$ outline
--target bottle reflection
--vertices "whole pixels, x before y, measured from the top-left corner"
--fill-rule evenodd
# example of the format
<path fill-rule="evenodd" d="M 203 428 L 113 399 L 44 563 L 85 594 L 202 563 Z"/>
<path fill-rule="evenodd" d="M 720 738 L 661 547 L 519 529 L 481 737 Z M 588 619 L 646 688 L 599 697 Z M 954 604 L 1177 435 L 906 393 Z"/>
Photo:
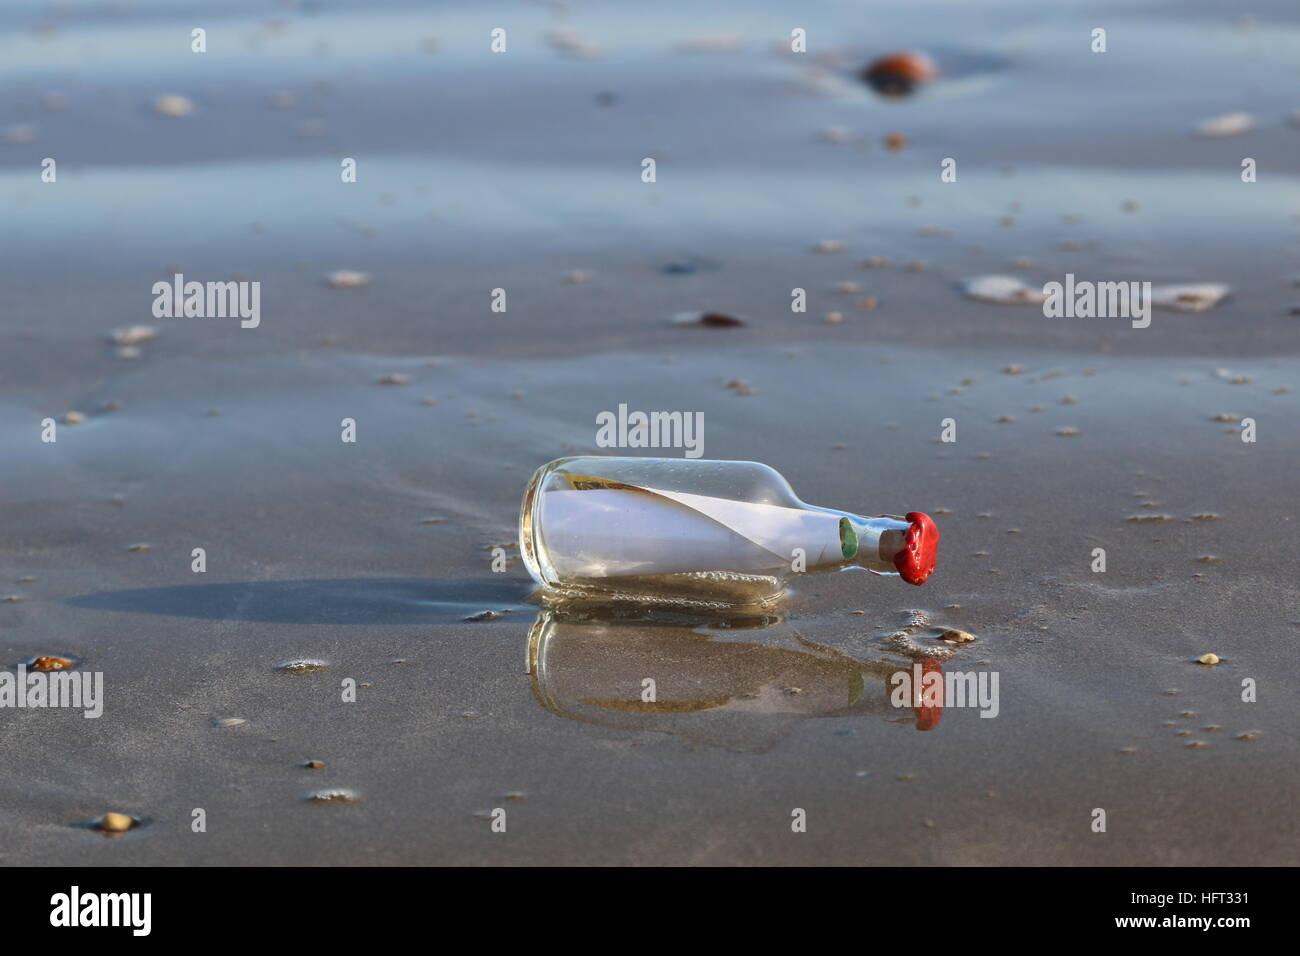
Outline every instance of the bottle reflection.
<path fill-rule="evenodd" d="M 777 744 L 801 719 L 839 718 L 871 714 L 894 723 L 912 723 L 921 731 L 937 727 L 943 710 L 942 693 L 921 695 L 919 683 L 904 698 L 911 706 L 896 707 L 890 697 L 899 698 L 891 679 L 900 672 L 937 675 L 942 688 L 942 667 L 938 661 L 897 658 L 863 661 L 804 638 L 788 621 L 776 616 L 704 617 L 679 612 L 545 607 L 539 613 L 528 639 L 527 666 L 533 690 L 540 704 L 558 716 L 609 727 L 678 735 L 700 745 L 761 752 Z"/>

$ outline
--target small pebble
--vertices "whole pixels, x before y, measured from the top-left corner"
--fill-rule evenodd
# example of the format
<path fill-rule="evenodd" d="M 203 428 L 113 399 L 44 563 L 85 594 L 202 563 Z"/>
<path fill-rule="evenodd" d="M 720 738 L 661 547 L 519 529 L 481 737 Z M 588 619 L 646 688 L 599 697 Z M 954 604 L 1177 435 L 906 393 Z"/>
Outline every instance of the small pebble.
<path fill-rule="evenodd" d="M 355 288 L 367 285 L 371 279 L 367 273 L 350 270 L 338 270 L 327 275 L 325 281 L 331 288 Z"/>
<path fill-rule="evenodd" d="M 1254 126 L 1254 118 L 1248 113 L 1238 111 L 1227 113 L 1201 121 L 1195 126 L 1195 131 L 1198 136 L 1209 138 L 1218 138 L 1239 135 L 1248 131 Z"/>
<path fill-rule="evenodd" d="M 154 109 L 161 115 L 172 117 L 183 117 L 191 114 L 194 109 L 194 102 L 187 97 L 180 95 L 170 94 L 157 97 L 154 102 Z"/>
<path fill-rule="evenodd" d="M 883 144 L 887 150 L 894 151 L 901 151 L 907 144 L 907 138 L 903 133 L 895 131 L 886 134 L 883 140 Z"/>
<path fill-rule="evenodd" d="M 1211 666 L 1220 663 L 1220 659 L 1215 653 L 1207 653 L 1197 658 L 1198 663 Z"/>
<path fill-rule="evenodd" d="M 134 346 L 156 339 L 159 331 L 155 327 L 143 325 L 134 325 L 113 330 L 110 334 L 110 341 L 114 344 L 120 346 Z"/>
<path fill-rule="evenodd" d="M 133 828 L 137 825 L 138 821 L 132 816 L 116 812 L 107 812 L 97 819 L 94 824 L 96 828 L 104 832 L 117 833 L 124 832 Z"/>
<path fill-rule="evenodd" d="M 862 79 L 881 95 L 894 97 L 910 95 L 921 86 L 937 77 L 938 69 L 933 60 L 924 53 L 916 51 L 902 51 L 885 55 L 868 64 L 861 73 Z"/>
<path fill-rule="evenodd" d="M 9 126 L 0 131 L 0 141 L 8 145 L 27 145 L 33 143 L 37 138 L 35 126 L 23 123 Z"/>

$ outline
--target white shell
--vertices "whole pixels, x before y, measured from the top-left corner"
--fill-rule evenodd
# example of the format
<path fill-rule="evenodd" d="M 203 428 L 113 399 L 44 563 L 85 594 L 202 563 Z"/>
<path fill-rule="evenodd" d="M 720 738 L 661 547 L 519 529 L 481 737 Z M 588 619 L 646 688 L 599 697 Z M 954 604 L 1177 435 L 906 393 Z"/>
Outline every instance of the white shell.
<path fill-rule="evenodd" d="M 1157 307 L 1186 312 L 1201 312 L 1212 308 L 1230 292 L 1229 285 L 1218 283 L 1206 283 L 1202 284 L 1192 284 L 1153 286 L 1150 295 L 1152 303 Z"/>
<path fill-rule="evenodd" d="M 1001 304 L 1023 305 L 1028 304 L 1042 304 L 1048 297 L 1040 291 L 1030 287 L 1018 278 L 1001 275 L 987 275 L 964 280 L 963 291 L 969 297 L 977 300 Z"/>

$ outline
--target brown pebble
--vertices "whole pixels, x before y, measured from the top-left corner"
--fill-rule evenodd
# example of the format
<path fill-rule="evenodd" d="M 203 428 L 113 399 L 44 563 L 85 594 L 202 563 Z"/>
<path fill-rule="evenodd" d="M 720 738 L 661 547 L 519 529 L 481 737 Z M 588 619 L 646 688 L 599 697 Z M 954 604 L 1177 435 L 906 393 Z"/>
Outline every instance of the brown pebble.
<path fill-rule="evenodd" d="M 28 666 L 30 670 L 41 671 L 55 671 L 64 670 L 73 666 L 73 661 L 67 658 L 51 655 L 46 655 L 35 657 Z"/>
<path fill-rule="evenodd" d="M 406 375 L 398 373 L 391 373 L 381 376 L 378 380 L 378 384 L 385 385 L 406 385 L 410 383 L 410 378 Z"/>
<path fill-rule="evenodd" d="M 938 69 L 932 59 L 926 54 L 915 51 L 902 51 L 884 55 L 868 64 L 861 73 L 861 78 L 883 96 L 906 96 L 937 77 Z"/>
<path fill-rule="evenodd" d="M 742 326 L 746 324 L 742 319 L 722 313 L 714 312 L 706 312 L 701 314 L 699 320 L 699 324 L 703 326 L 714 327 L 727 327 Z"/>
<path fill-rule="evenodd" d="M 885 148 L 891 151 L 901 151 L 907 144 L 907 138 L 903 133 L 894 131 L 885 135 L 883 142 Z"/>
<path fill-rule="evenodd" d="M 1211 666 L 1218 664 L 1221 660 L 1215 653 L 1206 653 L 1199 657 L 1197 660 L 1199 664 Z"/>
<path fill-rule="evenodd" d="M 319 770 L 324 768 L 324 763 L 318 760 L 310 759 L 299 765 L 306 769 Z"/>

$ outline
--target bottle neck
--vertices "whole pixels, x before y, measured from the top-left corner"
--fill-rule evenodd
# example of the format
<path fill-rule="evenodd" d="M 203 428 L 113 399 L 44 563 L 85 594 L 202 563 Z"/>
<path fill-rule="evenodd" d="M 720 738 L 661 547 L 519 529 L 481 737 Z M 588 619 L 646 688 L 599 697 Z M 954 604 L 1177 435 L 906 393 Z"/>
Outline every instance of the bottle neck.
<path fill-rule="evenodd" d="M 844 512 L 819 508 L 815 510 L 838 517 L 838 532 L 840 551 L 838 557 L 827 553 L 818 569 L 833 570 L 847 568 L 861 568 L 880 574 L 899 574 L 895 559 L 904 550 L 906 536 L 911 525 L 907 520 L 893 516 L 866 517 Z"/>

